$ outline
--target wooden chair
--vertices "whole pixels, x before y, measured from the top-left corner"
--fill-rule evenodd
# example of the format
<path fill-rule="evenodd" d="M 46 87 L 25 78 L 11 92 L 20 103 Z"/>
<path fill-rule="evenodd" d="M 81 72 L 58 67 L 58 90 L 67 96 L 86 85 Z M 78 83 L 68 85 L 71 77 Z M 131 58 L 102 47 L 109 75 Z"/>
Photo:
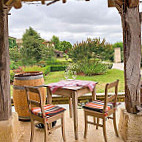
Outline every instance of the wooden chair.
<path fill-rule="evenodd" d="M 34 132 L 34 121 L 37 121 L 44 124 L 44 142 L 47 142 L 49 132 L 50 132 L 60 127 L 62 128 L 62 134 L 64 142 L 65 140 L 65 136 L 64 119 L 64 113 L 65 109 L 61 107 L 50 104 L 43 106 L 43 102 L 40 91 L 37 87 L 28 87 L 26 86 L 25 88 L 27 96 L 27 100 L 30 114 L 31 122 L 31 137 L 30 142 L 33 142 Z M 31 99 L 30 97 L 31 93 L 36 93 L 38 96 L 40 101 L 36 101 Z M 57 119 L 61 119 L 61 124 L 52 128 L 50 124 L 53 122 L 59 120 Z"/>
<path fill-rule="evenodd" d="M 106 129 L 106 119 L 109 118 L 113 120 L 114 129 L 117 137 L 118 137 L 118 133 L 116 123 L 116 115 L 115 110 L 116 112 L 116 106 L 118 90 L 118 86 L 119 80 L 116 81 L 112 83 L 106 84 L 105 91 L 105 97 L 104 101 L 96 100 L 92 102 L 87 103 L 83 108 L 84 108 L 85 124 L 84 138 L 86 138 L 88 125 L 86 124 L 91 124 L 96 125 L 96 129 L 98 129 L 98 125 L 100 127 L 103 127 L 103 133 L 105 142 L 107 142 Z M 110 88 L 114 88 L 115 90 L 115 94 L 110 96 L 109 98 L 108 95 L 108 91 Z M 88 116 L 93 116 L 91 117 L 97 118 L 97 122 L 92 122 L 88 121 Z M 99 123 L 99 119 L 102 119 L 102 124 Z M 113 116 L 110 116 L 111 115 Z"/>

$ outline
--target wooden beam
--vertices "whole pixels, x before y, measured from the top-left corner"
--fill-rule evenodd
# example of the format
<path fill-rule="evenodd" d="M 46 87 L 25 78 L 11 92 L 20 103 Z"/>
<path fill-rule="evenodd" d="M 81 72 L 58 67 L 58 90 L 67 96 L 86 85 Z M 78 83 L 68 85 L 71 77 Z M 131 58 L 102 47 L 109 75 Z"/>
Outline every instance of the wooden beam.
<path fill-rule="evenodd" d="M 22 3 L 21 0 L 15 0 L 14 3 L 14 8 L 18 9 L 22 7 Z"/>
<path fill-rule="evenodd" d="M 115 7 L 115 0 L 108 0 L 108 7 Z"/>
<path fill-rule="evenodd" d="M 142 23 L 142 12 L 140 12 L 140 20 Z"/>
<path fill-rule="evenodd" d="M 63 3 L 66 3 L 66 0 L 62 0 Z"/>
<path fill-rule="evenodd" d="M 47 3 L 47 7 L 48 6 L 59 1 L 60 0 L 54 0 L 54 1 Z"/>
<path fill-rule="evenodd" d="M 139 6 L 139 0 L 129 0 L 129 8 L 134 8 L 138 6 Z"/>
<path fill-rule="evenodd" d="M 41 0 L 41 3 L 44 4 L 45 4 L 45 0 Z"/>
<path fill-rule="evenodd" d="M 126 0 L 125 0 L 125 4 L 124 2 L 121 12 L 122 11 L 121 15 L 123 31 L 123 38 L 124 56 L 124 66 L 125 84 L 125 103 L 127 111 L 127 112 L 132 113 L 137 113 L 138 111 L 136 107 L 140 105 L 140 91 L 141 77 L 140 72 L 141 54 L 141 27 L 139 10 L 139 6 L 131 8 L 127 6 L 129 6 Z"/>
<path fill-rule="evenodd" d="M 9 67 L 10 63 L 9 56 L 9 50 L 8 33 L 8 9 L 5 9 L 4 6 L 4 1 L 2 0 L 0 2 L 0 121 L 4 120 L 8 120 L 10 118 L 11 114 L 11 107 L 10 90 L 10 76 L 9 72 L 10 68 Z"/>

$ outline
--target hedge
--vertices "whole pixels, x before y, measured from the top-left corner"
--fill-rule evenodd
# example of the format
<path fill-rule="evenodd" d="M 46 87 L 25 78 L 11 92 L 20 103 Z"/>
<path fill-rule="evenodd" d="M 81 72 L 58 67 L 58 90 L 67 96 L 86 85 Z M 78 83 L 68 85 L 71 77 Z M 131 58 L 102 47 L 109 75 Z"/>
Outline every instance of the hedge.
<path fill-rule="evenodd" d="M 63 71 L 68 67 L 65 65 L 52 65 L 51 67 L 50 65 L 50 70 L 51 72 L 58 71 Z"/>

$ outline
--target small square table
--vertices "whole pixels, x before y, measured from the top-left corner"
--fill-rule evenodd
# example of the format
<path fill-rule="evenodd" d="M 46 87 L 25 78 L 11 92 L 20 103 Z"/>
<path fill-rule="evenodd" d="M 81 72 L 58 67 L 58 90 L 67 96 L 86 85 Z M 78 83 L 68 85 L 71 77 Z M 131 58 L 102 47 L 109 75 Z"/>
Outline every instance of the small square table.
<path fill-rule="evenodd" d="M 78 137 L 78 114 L 77 110 L 78 102 L 78 97 L 79 97 L 87 93 L 92 93 L 92 100 L 95 100 L 96 98 L 96 86 L 97 82 L 90 81 L 84 81 L 74 80 L 73 84 L 71 86 L 70 79 L 69 82 L 68 80 L 66 85 L 66 82 L 66 81 L 61 81 L 54 84 L 55 83 L 48 84 L 43 86 L 47 87 L 47 103 L 51 104 L 52 102 L 52 94 L 61 95 L 66 97 L 70 97 L 72 98 L 73 108 L 73 112 L 74 126 L 75 138 L 77 141 Z M 75 82 L 79 82 L 77 81 L 82 82 L 83 85 L 76 84 Z M 86 83 L 87 82 L 91 84 L 90 86 L 85 85 Z"/>

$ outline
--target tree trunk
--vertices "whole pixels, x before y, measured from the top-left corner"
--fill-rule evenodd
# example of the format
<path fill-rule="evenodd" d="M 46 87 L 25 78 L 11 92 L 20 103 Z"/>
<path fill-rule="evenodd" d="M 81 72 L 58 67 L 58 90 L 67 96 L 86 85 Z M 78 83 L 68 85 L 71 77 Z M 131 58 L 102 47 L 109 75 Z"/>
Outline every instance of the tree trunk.
<path fill-rule="evenodd" d="M 8 8 L 7 10 L 5 6 L 4 8 L 3 0 L 0 0 L 0 121 L 4 120 L 8 120 L 11 115 L 11 105 L 10 88 L 10 78 L 9 67 L 10 63 L 9 58 L 9 51 L 8 34 Z"/>
<path fill-rule="evenodd" d="M 123 36 L 124 54 L 124 66 L 125 84 L 125 102 L 126 108 L 129 113 L 137 113 L 136 105 L 140 105 L 140 85 L 141 77 L 140 73 L 141 55 L 141 26 L 139 10 L 139 6 L 131 8 L 128 8 L 128 3 L 126 0 L 125 2 L 122 9 L 121 20 L 122 18 Z"/>

